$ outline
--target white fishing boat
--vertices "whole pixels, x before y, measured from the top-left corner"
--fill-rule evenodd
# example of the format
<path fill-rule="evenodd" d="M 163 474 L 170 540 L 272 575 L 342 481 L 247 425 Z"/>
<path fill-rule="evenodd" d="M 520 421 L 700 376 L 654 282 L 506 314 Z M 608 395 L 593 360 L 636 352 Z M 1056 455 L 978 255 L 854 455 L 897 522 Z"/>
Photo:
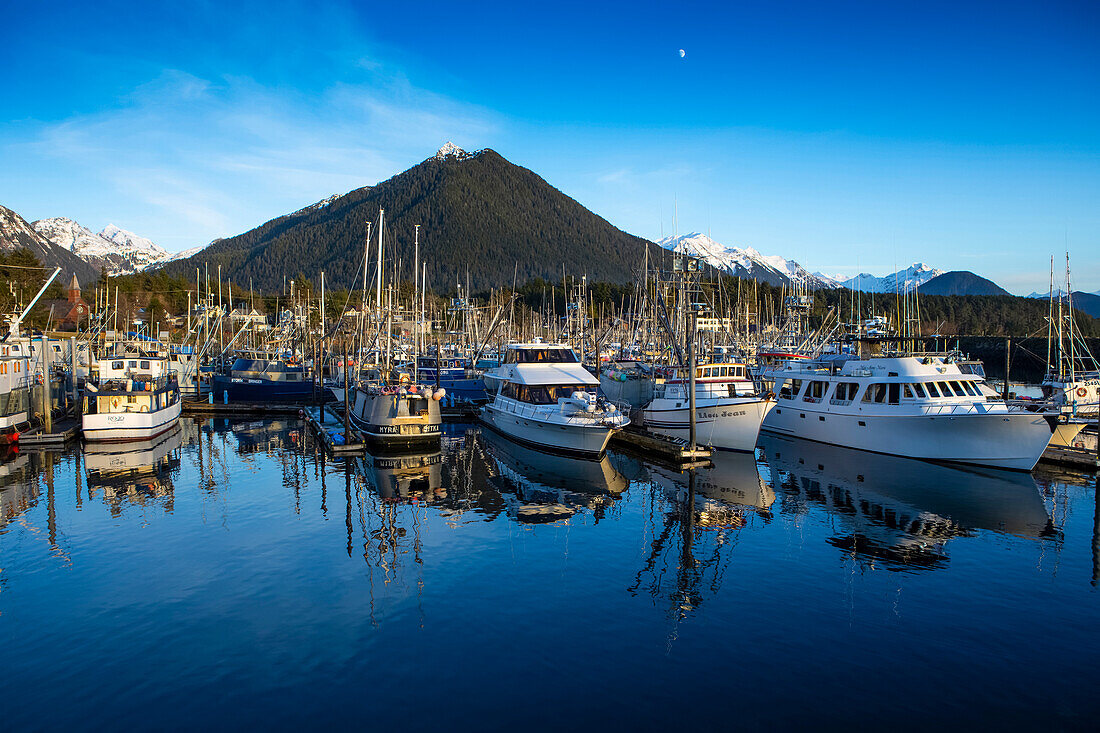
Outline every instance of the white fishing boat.
<path fill-rule="evenodd" d="M 479 414 L 485 424 L 512 439 L 535 447 L 572 454 L 597 456 L 603 453 L 612 434 L 629 423 L 628 416 L 596 392 L 600 381 L 580 364 L 575 354 L 567 345 L 534 342 L 508 345 L 504 355 L 504 363 L 486 373 L 486 383 L 495 385 L 489 402 Z"/>
<path fill-rule="evenodd" d="M 149 440 L 169 431 L 178 424 L 182 406 L 179 386 L 165 359 L 139 354 L 130 354 L 103 359 L 98 362 L 98 379 L 87 382 L 83 406 L 82 428 L 85 439 L 92 442 L 121 442 Z"/>
<path fill-rule="evenodd" d="M 716 449 L 742 451 L 754 451 L 761 424 L 775 404 L 774 398 L 768 394 L 759 392 L 745 365 L 736 363 L 709 363 L 696 366 L 695 393 L 696 441 Z M 690 379 L 681 373 L 657 383 L 654 399 L 642 409 L 642 420 L 646 428 L 652 432 L 686 440 L 689 438 L 690 407 L 689 402 Z"/>
<path fill-rule="evenodd" d="M 764 420 L 763 430 L 835 445 L 903 457 L 979 465 L 1029 471 L 1044 452 L 1056 423 L 1055 417 L 1010 406 L 978 374 L 964 373 L 951 355 L 875 356 L 864 358 L 839 353 L 828 360 L 791 361 L 767 374 L 774 383 L 779 402 Z"/>

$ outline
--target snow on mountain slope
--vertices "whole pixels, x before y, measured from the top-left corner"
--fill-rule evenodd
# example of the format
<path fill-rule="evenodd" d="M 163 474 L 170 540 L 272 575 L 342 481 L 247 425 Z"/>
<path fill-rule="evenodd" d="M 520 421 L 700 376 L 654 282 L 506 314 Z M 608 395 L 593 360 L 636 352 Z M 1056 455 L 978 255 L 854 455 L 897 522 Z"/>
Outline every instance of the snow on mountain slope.
<path fill-rule="evenodd" d="M 658 245 L 667 250 L 685 253 L 701 258 L 713 267 L 732 275 L 760 280 L 776 285 L 788 283 L 795 279 L 805 281 L 812 288 L 837 288 L 835 281 L 811 273 L 796 262 L 776 255 L 764 255 L 752 247 L 740 248 L 721 245 L 702 233 L 694 232 L 676 237 L 667 237 L 659 241 Z"/>
<path fill-rule="evenodd" d="M 99 236 L 115 244 L 133 266 L 135 270 L 142 270 L 152 265 L 159 263 L 170 257 L 169 253 L 148 239 L 119 228 L 113 224 L 110 224 L 100 232 Z"/>
<path fill-rule="evenodd" d="M 914 263 L 909 267 L 893 274 L 882 277 L 877 277 L 868 273 L 864 273 L 839 283 L 840 286 L 855 290 L 878 293 L 908 292 L 945 272 L 942 270 L 933 268 L 923 263 Z"/>
<path fill-rule="evenodd" d="M 147 239 L 136 235 L 111 224 L 98 234 L 63 216 L 34 221 L 32 225 L 36 232 L 54 244 L 71 252 L 98 269 L 105 269 L 110 275 L 127 274 L 143 270 L 168 258 L 168 253 Z"/>

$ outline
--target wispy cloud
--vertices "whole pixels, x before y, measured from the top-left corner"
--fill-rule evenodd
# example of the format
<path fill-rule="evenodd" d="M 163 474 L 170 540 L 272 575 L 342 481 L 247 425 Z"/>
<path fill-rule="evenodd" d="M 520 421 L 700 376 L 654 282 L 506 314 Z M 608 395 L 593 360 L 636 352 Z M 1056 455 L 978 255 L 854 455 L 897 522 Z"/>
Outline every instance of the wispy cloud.
<path fill-rule="evenodd" d="M 501 122 L 490 112 L 417 88 L 399 75 L 385 76 L 376 66 L 362 83 L 336 83 L 315 94 L 290 93 L 241 77 L 206 79 L 172 68 L 130 91 L 112 108 L 36 127 L 30 134 L 0 146 L 6 157 L 29 167 L 52 168 L 84 180 L 89 187 L 110 190 L 114 208 L 101 214 L 106 219 L 127 219 L 129 228 L 178 248 L 241 232 L 272 217 L 330 195 L 375 183 L 428 156 L 447 139 L 475 146 L 492 135 Z M 59 212 L 67 209 L 64 201 L 57 202 Z"/>

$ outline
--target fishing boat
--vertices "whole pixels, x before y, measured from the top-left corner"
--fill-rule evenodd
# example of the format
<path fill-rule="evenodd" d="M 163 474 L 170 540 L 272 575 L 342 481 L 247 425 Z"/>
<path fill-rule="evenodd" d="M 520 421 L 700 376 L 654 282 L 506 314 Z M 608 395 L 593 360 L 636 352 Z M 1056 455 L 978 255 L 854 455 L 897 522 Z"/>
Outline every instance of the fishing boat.
<path fill-rule="evenodd" d="M 753 451 L 762 423 L 776 403 L 772 395 L 760 392 L 745 365 L 740 363 L 706 363 L 695 366 L 695 414 L 697 442 L 722 450 Z M 691 379 L 680 370 L 673 377 L 657 381 L 654 398 L 642 409 L 642 423 L 651 432 L 685 440 L 689 438 L 691 413 L 689 402 Z"/>
<path fill-rule="evenodd" d="M 310 400 L 314 394 L 314 385 L 303 366 L 291 363 L 281 358 L 242 358 L 235 359 L 228 374 L 215 374 L 212 379 L 212 389 L 215 399 L 226 400 L 233 402 L 301 402 Z"/>
<path fill-rule="evenodd" d="M 953 355 L 859 355 L 838 353 L 828 358 L 787 362 L 767 375 L 775 384 L 779 402 L 764 420 L 763 430 L 835 445 L 897 456 L 1028 471 L 1033 468 L 1050 441 L 1057 417 L 1008 405 L 979 375 L 961 371 Z"/>
<path fill-rule="evenodd" d="M 569 454 L 597 456 L 603 453 L 612 434 L 629 423 L 628 416 L 596 392 L 600 381 L 580 364 L 575 353 L 565 344 L 532 342 L 507 345 L 502 365 L 485 373 L 496 386 L 491 400 L 481 411 L 480 418 L 489 427 L 520 443 Z"/>
<path fill-rule="evenodd" d="M 169 431 L 178 425 L 182 407 L 180 390 L 174 374 L 170 374 L 167 360 L 143 354 L 128 354 L 102 359 L 98 363 L 98 378 L 87 382 L 83 406 L 82 427 L 84 438 L 90 442 L 123 442 L 149 440 Z"/>
<path fill-rule="evenodd" d="M 360 381 L 348 391 L 348 412 L 351 421 L 367 440 L 377 447 L 392 450 L 403 450 L 412 448 L 439 445 L 441 424 L 440 401 L 446 396 L 444 391 L 407 383 L 390 384 L 380 381 Z"/>
<path fill-rule="evenodd" d="M 444 354 L 441 358 L 435 355 L 416 357 L 416 380 L 421 383 L 437 385 L 445 390 L 452 402 L 484 404 L 488 398 L 483 378 L 472 369 L 470 358 Z"/>

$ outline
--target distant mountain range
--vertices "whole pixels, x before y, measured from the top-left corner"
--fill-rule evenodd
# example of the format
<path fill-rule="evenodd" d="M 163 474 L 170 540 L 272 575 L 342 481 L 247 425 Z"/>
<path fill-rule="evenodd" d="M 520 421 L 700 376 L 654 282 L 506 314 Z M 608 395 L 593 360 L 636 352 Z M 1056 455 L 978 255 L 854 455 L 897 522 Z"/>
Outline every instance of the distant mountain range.
<path fill-rule="evenodd" d="M 61 216 L 36 221 L 31 224 L 36 231 L 49 241 L 70 251 L 97 269 L 105 269 L 110 275 L 130 274 L 164 262 L 170 259 L 171 255 L 151 241 L 111 224 L 96 234 L 72 220 Z"/>
<path fill-rule="evenodd" d="M 15 212 L 0 205 L 0 251 L 11 251 L 22 248 L 30 249 L 45 267 L 61 267 L 63 272 L 60 278 L 64 284 L 74 273 L 83 284 L 97 280 L 100 273 L 98 269 L 69 250 L 54 243 L 37 232 L 33 226 Z"/>
<path fill-rule="evenodd" d="M 1100 318 L 1100 290 L 1096 293 L 1092 293 L 1081 291 L 1074 291 L 1072 294 L 1072 304 L 1075 309 L 1082 311 L 1095 318 Z M 1034 292 L 1026 297 L 1038 299 L 1045 299 L 1049 298 L 1049 293 L 1042 293 Z M 1065 295 L 1061 294 L 1061 298 L 1065 299 Z"/>
<path fill-rule="evenodd" d="M 817 273 L 812 273 L 798 263 L 780 256 L 763 254 L 751 247 L 740 248 L 723 245 L 698 231 L 683 235 L 664 238 L 657 243 L 665 249 L 689 254 L 701 258 L 712 266 L 730 275 L 754 279 L 776 285 L 790 284 L 793 280 L 804 282 L 810 289 L 828 289 L 845 288 L 877 293 L 907 292 L 916 287 L 920 287 L 946 273 L 922 263 L 915 263 L 906 269 L 884 277 L 879 277 L 866 273 L 844 280 Z M 973 274 L 975 281 L 983 279 Z"/>
<path fill-rule="evenodd" d="M 490 149 L 469 153 L 448 142 L 434 156 L 386 181 L 327 198 L 240 234 L 172 255 L 149 240 L 110 224 L 97 234 L 69 218 L 42 219 L 30 225 L 15 213 L 0 206 L 0 249 L 27 245 L 45 262 L 78 272 L 82 283 L 97 278 L 102 268 L 114 276 L 158 267 L 191 278 L 197 266 L 221 267 L 223 277 L 264 290 L 279 290 L 287 277 L 316 278 L 323 271 L 330 286 L 355 287 L 363 256 L 368 221 L 377 225 L 380 209 L 385 209 L 387 263 L 401 267 L 400 278 L 412 280 L 414 227 L 420 224 L 420 260 L 427 265 L 429 283 L 439 291 L 469 280 L 475 289 L 504 286 L 538 277 L 557 282 L 564 274 L 589 276 L 590 281 L 628 282 L 634 279 L 649 242 L 618 229 L 525 168 L 511 163 Z M 798 262 L 776 255 L 766 255 L 751 247 L 724 246 L 698 231 L 657 241 L 663 250 L 690 253 L 727 274 L 783 286 L 798 281 L 815 290 L 845 288 L 875 293 L 910 292 L 914 287 L 929 295 L 1002 295 L 1008 293 L 989 280 L 967 271 L 946 272 L 920 262 L 882 278 L 866 273 L 846 279 L 809 271 Z M 372 231 L 371 262 L 376 260 L 377 229 Z M 1082 311 L 1096 294 L 1079 294 Z"/>
<path fill-rule="evenodd" d="M 716 269 L 733 276 L 753 279 L 775 285 L 788 285 L 794 280 L 802 280 L 812 289 L 840 287 L 836 282 L 828 278 L 811 273 L 796 262 L 777 256 L 767 256 L 750 247 L 742 248 L 725 246 L 696 231 L 685 235 L 667 237 L 656 243 L 662 248 L 700 258 Z"/>

